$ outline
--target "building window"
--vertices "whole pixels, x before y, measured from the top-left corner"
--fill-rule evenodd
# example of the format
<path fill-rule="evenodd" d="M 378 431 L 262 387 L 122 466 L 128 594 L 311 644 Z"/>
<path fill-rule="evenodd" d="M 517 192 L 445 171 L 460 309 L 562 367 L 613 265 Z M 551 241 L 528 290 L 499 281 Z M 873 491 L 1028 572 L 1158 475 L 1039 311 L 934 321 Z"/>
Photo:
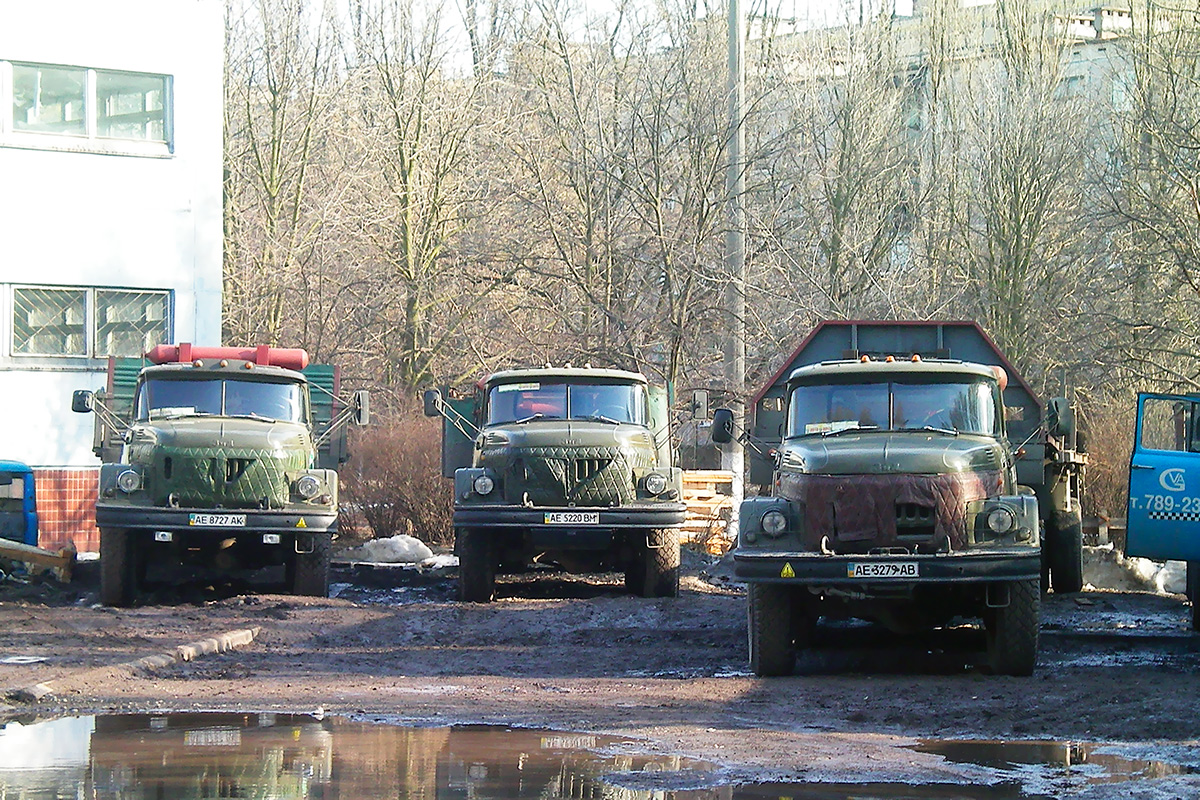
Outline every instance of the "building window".
<path fill-rule="evenodd" d="M 82 136 L 86 134 L 85 108 L 86 86 L 86 71 L 82 69 L 14 63 L 12 71 L 13 89 L 13 130 Z"/>
<path fill-rule="evenodd" d="M 96 70 L 97 101 L 97 135 L 102 137 L 165 142 L 164 101 L 166 94 L 166 76 Z"/>
<path fill-rule="evenodd" d="M 14 289 L 13 353 L 24 355 L 86 356 L 86 291 L 77 289 L 59 289 L 27 287 Z"/>
<path fill-rule="evenodd" d="M 87 288 L 24 287 L 13 288 L 13 308 L 12 353 L 17 356 L 57 356 L 80 357 L 139 356 L 155 345 L 170 341 L 170 292 L 160 291 Z"/>
<path fill-rule="evenodd" d="M 167 75 L 29 63 L 0 61 L 0 97 L 11 97 L 11 117 L 5 108 L 0 107 L 0 144 L 41 149 L 75 150 L 140 155 L 169 155 L 172 147 L 171 120 L 171 77 Z"/>
<path fill-rule="evenodd" d="M 143 292 L 108 290 L 96 290 L 97 355 L 140 356 L 152 347 L 167 341 L 167 295 L 162 292 Z"/>

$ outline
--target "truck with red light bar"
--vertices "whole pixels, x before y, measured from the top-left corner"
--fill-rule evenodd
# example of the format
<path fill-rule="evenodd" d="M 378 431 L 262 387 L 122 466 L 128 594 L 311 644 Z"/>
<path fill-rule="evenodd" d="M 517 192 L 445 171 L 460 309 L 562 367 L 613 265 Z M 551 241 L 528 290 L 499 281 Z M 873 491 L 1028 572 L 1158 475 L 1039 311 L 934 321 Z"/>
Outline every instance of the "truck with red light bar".
<path fill-rule="evenodd" d="M 740 505 L 738 539 L 733 558 L 736 578 L 747 583 L 750 662 L 758 675 L 790 674 L 797 654 L 811 647 L 819 619 L 857 618 L 871 620 L 899 633 L 936 627 L 958 618 L 982 620 L 992 672 L 1028 676 L 1036 665 L 1042 586 L 1047 575 L 1055 592 L 1076 592 L 1082 584 L 1080 493 L 1086 457 L 1077 450 L 1072 410 L 1065 398 L 1043 403 L 975 323 L 825 322 L 810 335 L 754 401 L 751 440 L 771 445 L 769 466 L 751 478 L 765 490 Z M 732 413 L 722 408 L 713 417 L 714 442 L 733 440 Z"/>
<path fill-rule="evenodd" d="M 96 413 L 94 451 L 102 460 L 95 517 L 100 531 L 101 599 L 106 605 L 129 606 L 150 582 L 177 580 L 181 570 L 206 577 L 213 571 L 225 575 L 277 566 L 289 591 L 302 595 L 327 596 L 331 542 L 338 523 L 338 464 L 345 460 L 347 424 L 368 424 L 368 395 L 359 390 L 345 402 L 339 401 L 336 369 L 311 364 L 303 349 L 204 347 L 183 344 L 155 346 L 142 359 L 110 359 L 108 386 L 102 391 L 79 390 L 73 395 L 72 410 Z"/>

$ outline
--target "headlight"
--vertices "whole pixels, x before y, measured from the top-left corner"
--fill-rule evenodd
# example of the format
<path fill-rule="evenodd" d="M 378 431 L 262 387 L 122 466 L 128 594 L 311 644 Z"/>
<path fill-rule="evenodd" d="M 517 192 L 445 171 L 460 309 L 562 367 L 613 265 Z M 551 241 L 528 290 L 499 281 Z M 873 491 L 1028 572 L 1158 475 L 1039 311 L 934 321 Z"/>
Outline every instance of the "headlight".
<path fill-rule="evenodd" d="M 989 529 L 996 534 L 1004 534 L 1010 532 L 1015 526 L 1016 519 L 1013 513 L 1010 509 L 1003 507 L 998 507 L 991 510 L 987 515 L 986 522 Z"/>
<path fill-rule="evenodd" d="M 320 481 L 312 475 L 306 475 L 299 478 L 295 484 L 295 491 L 304 499 L 309 500 L 317 496 L 320 491 L 321 487 Z"/>
<path fill-rule="evenodd" d="M 485 474 L 476 477 L 473 483 L 474 490 L 477 494 L 486 496 L 492 492 L 495 486 L 494 480 L 489 476 Z"/>
<path fill-rule="evenodd" d="M 118 488 L 125 493 L 131 493 L 141 489 L 141 475 L 136 471 L 131 469 L 127 469 L 118 474 L 116 481 Z"/>
<path fill-rule="evenodd" d="M 644 485 L 647 492 L 652 495 L 658 495 L 662 493 L 667 489 L 668 483 L 667 478 L 663 475 L 659 473 L 649 473 L 644 480 Z"/>
<path fill-rule="evenodd" d="M 787 526 L 787 520 L 784 514 L 777 510 L 770 510 L 763 514 L 761 521 L 761 525 L 765 534 L 772 536 L 778 536 L 786 530 Z"/>

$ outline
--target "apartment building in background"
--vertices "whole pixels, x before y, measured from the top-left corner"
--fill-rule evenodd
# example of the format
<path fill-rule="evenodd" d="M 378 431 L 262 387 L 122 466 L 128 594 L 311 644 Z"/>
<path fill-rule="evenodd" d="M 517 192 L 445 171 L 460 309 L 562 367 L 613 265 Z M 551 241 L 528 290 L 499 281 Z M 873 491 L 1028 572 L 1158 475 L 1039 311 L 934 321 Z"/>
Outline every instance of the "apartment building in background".
<path fill-rule="evenodd" d="M 35 468 L 41 546 L 55 548 L 73 541 L 81 552 L 99 549 L 93 510 L 99 461 L 92 452 L 93 417 L 70 410 L 72 391 L 105 387 L 109 356 L 138 356 L 155 344 L 187 341 L 203 345 L 220 345 L 222 226 L 222 101 L 224 5 L 220 0 L 45 0 L 8 5 L 0 17 L 0 241 L 0 423 L 0 459 L 20 460 Z"/>

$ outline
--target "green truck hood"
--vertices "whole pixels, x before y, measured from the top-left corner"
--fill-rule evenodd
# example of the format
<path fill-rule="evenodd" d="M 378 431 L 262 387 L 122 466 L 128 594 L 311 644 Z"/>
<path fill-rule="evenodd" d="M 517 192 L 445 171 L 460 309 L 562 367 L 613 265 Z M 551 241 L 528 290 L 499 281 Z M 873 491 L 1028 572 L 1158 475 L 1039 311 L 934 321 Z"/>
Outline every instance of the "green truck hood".
<path fill-rule="evenodd" d="M 291 423 L 244 418 L 214 417 L 188 417 L 135 425 L 130 434 L 128 461 L 142 466 L 146 490 L 153 505 L 177 504 L 184 507 L 281 508 L 288 504 L 290 490 L 288 473 L 311 468 L 315 457 L 311 435 L 305 426 Z"/>
<path fill-rule="evenodd" d="M 781 472 L 835 475 L 866 474 L 917 474 L 934 475 L 952 473 L 1003 470 L 1006 465 L 1003 444 L 991 438 L 966 435 L 956 436 L 933 432 L 875 432 L 845 433 L 835 436 L 798 438 L 784 442 L 781 451 Z"/>

